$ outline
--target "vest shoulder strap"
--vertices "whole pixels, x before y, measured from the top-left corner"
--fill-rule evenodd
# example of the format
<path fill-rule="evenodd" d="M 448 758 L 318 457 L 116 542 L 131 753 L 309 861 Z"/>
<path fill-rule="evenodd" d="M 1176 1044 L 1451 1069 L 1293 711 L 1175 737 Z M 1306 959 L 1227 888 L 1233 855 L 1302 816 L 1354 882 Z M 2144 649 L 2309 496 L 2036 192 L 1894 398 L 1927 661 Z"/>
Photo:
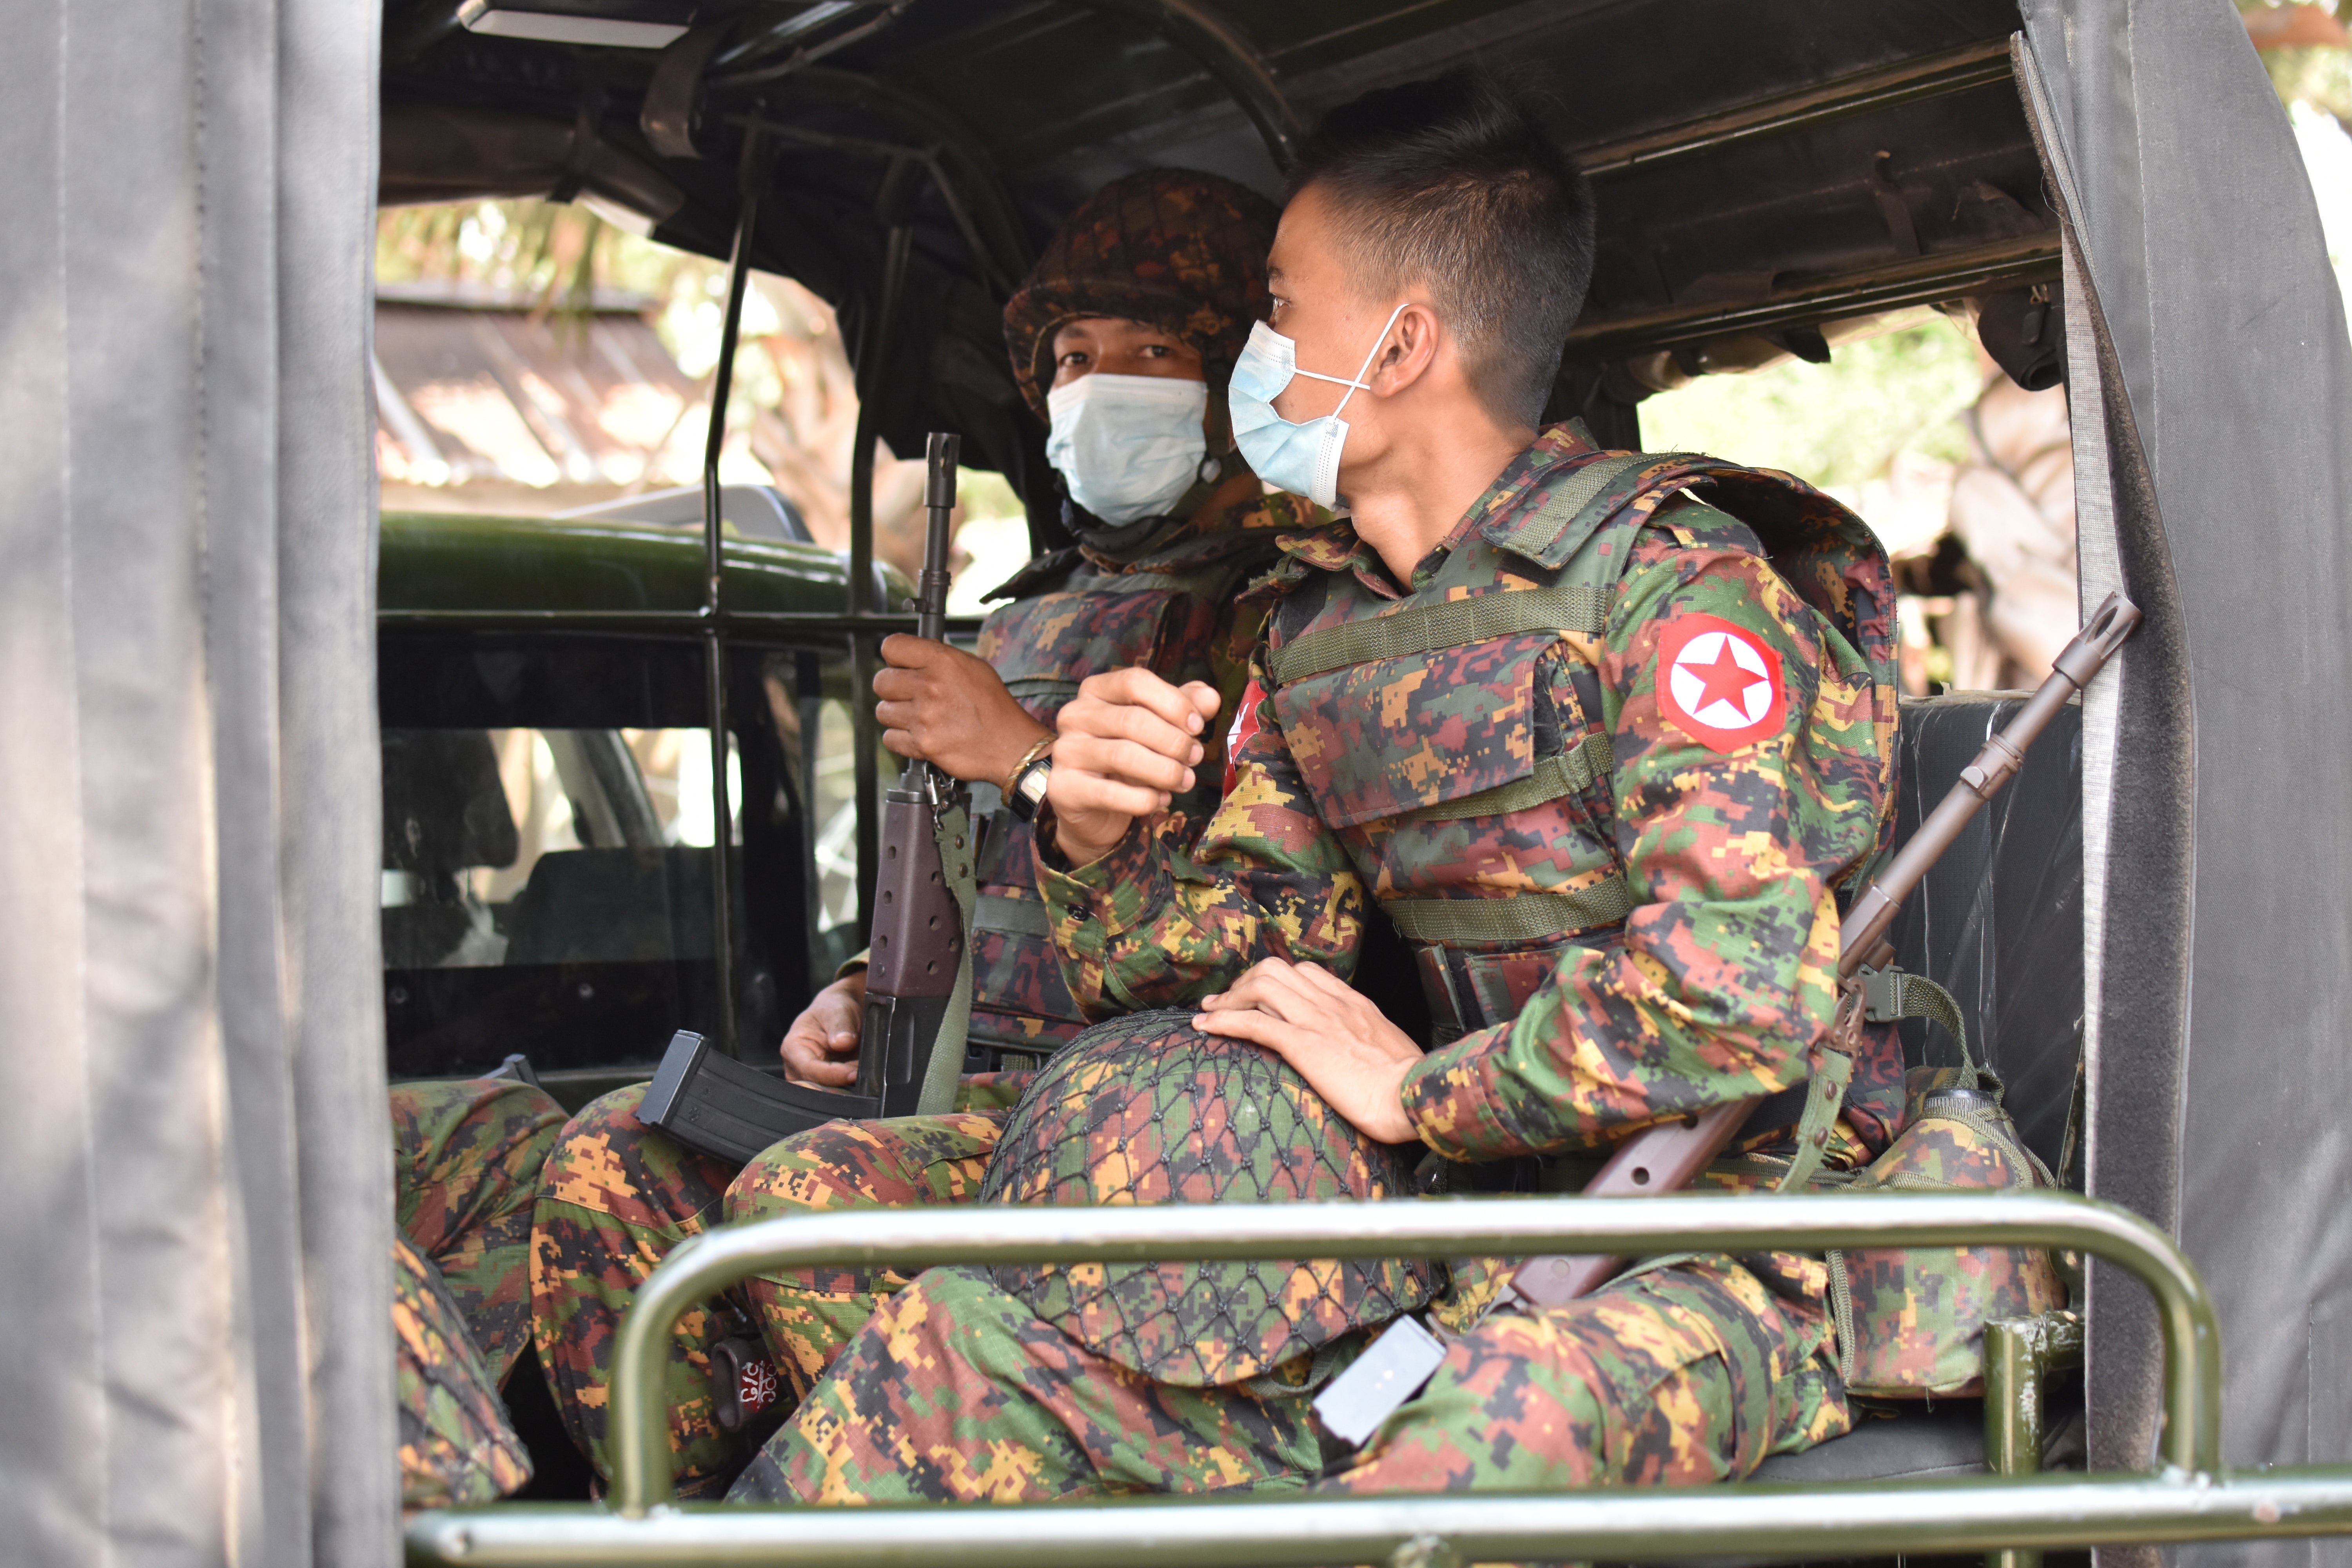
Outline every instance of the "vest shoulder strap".
<path fill-rule="evenodd" d="M 1412 606 L 1377 616 L 1350 620 L 1310 633 L 1272 651 L 1268 671 L 1279 686 L 1349 666 L 1422 654 L 1509 636 L 1563 629 L 1596 634 L 1606 626 L 1612 590 L 1580 584 L 1559 584 L 1540 588 L 1484 595 Z"/>

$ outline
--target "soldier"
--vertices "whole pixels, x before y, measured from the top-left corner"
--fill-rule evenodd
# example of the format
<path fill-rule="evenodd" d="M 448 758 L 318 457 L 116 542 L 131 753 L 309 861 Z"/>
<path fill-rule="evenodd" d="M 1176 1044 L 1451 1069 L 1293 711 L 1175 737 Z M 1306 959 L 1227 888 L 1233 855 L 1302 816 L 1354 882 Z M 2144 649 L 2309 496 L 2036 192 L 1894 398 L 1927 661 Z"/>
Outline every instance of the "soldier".
<path fill-rule="evenodd" d="M 536 1087 L 500 1079 L 403 1083 L 390 1090 L 395 1199 L 394 1325 L 404 1507 L 411 1510 L 490 1501 L 520 1488 L 531 1475 L 529 1457 L 509 1426 L 499 1393 L 529 1339 L 529 1255 L 533 1206 L 544 1163 L 565 1117 L 552 1099 Z"/>
<path fill-rule="evenodd" d="M 1037 857 L 1066 973 L 1088 1016 L 1160 1006 L 1090 1030 L 1038 1074 L 1005 1131 L 984 1180 L 989 1198 L 1065 1202 L 1387 1195 L 1411 1167 L 1458 1185 L 1563 1187 L 1611 1142 L 1643 1125 L 1803 1084 L 1835 1007 L 1840 900 L 1891 836 L 1895 701 L 1891 583 L 1884 555 L 1859 520 L 1796 480 L 1702 458 L 1600 453 L 1574 425 L 1536 427 L 1592 266 L 1590 188 L 1526 106 L 1462 74 L 1374 93 L 1332 113 L 1302 153 L 1270 263 L 1274 319 L 1255 330 L 1234 375 L 1234 421 L 1244 452 L 1267 481 L 1349 510 L 1349 521 L 1284 542 L 1265 646 L 1230 747 L 1237 777 L 1198 842 L 1173 834 L 1156 801 L 1192 779 L 1213 694 L 1131 669 L 1093 677 L 1064 712 Z M 737 1486 L 736 1496 L 824 1501 L 1039 1499 L 1099 1490 L 1195 1490 L 1304 1481 L 1369 1491 L 1714 1481 L 1847 1429 L 1822 1259 L 1782 1254 L 1657 1258 L 1567 1308 L 1536 1310 L 1507 1293 L 1501 1259 L 1437 1268 L 1392 1263 L 939 1268 L 885 1302 Z M 1310 1415 L 1310 1396 L 1390 1318 L 1428 1303 L 1451 1339 L 1436 1374 L 1353 1455 Z M 1345 983 L 1370 895 L 1412 942 L 1439 1030 L 1427 1053 Z M 1901 1111 L 1900 1052 L 1884 1030 L 1864 1049 L 1827 1152 L 1843 1167 L 1882 1148 Z M 1743 1133 L 1744 1169 L 1771 1171 L 1801 1095 L 1782 1093 Z"/>
<path fill-rule="evenodd" d="M 887 639 L 875 687 L 887 744 L 1003 796 L 983 844 L 971 1040 L 997 1070 L 966 1079 L 952 1115 L 827 1127 L 779 1144 L 740 1173 L 685 1150 L 635 1121 L 642 1087 L 604 1096 L 566 1127 L 540 1204 L 532 1263 L 536 1341 L 573 1439 L 604 1469 L 604 1388 L 614 1333 L 637 1284 L 674 1246 L 716 1222 L 793 1209 L 968 1200 L 1026 1072 L 1084 1024 L 1056 962 L 1034 883 L 1028 819 L 1047 771 L 1053 718 L 1087 679 L 1133 665 L 1208 694 L 1198 774 L 1154 797 L 1172 823 L 1203 823 L 1220 795 L 1218 713 L 1237 704 L 1263 607 L 1236 608 L 1237 590 L 1273 562 L 1276 531 L 1314 526 L 1320 515 L 1293 496 L 1269 496 L 1234 449 L 1223 389 L 1248 331 L 1265 312 L 1264 258 L 1276 213 L 1265 199 L 1218 177 L 1162 169 L 1106 185 L 1067 220 L 1005 311 L 1015 380 L 1051 429 L 1047 451 L 1066 490 L 1066 518 L 1079 544 L 1036 559 L 991 597 L 1012 597 L 983 626 L 977 657 L 905 636 Z M 719 1425 L 709 1365 L 717 1345 L 762 1390 L 775 1380 L 756 1360 L 761 1343 L 786 1383 L 802 1391 L 899 1278 L 843 1273 L 758 1280 L 682 1321 L 672 1363 L 671 1432 L 687 1497 L 722 1488 L 751 1445 Z M 866 985 L 859 960 L 795 1021 L 780 1047 L 791 1076 L 821 1086 L 851 1085 Z"/>

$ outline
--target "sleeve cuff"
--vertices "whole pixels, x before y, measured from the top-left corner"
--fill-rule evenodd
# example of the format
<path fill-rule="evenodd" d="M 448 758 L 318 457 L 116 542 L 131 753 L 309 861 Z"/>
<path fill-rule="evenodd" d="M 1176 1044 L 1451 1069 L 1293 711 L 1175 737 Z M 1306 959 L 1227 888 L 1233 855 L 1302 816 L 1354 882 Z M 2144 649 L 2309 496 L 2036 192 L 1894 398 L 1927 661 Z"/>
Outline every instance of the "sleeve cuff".
<path fill-rule="evenodd" d="M 1492 1090 L 1487 1066 L 1490 1058 L 1507 1047 L 1511 1026 L 1507 1023 L 1475 1032 L 1426 1056 L 1408 1070 L 1401 1091 L 1404 1108 L 1422 1141 L 1444 1157 L 1457 1161 L 1488 1160 L 1525 1152 L 1524 1141 L 1510 1131 Z"/>
<path fill-rule="evenodd" d="M 837 981 L 865 971 L 869 966 L 871 948 L 862 951 L 842 962 L 837 967 L 834 978 Z"/>

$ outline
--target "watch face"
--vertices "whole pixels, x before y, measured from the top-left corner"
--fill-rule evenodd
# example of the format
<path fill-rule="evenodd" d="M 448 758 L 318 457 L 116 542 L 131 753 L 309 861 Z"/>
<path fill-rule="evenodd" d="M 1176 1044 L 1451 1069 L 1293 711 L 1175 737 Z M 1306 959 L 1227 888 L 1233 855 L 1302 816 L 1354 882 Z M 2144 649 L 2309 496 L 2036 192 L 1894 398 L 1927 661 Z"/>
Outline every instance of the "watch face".
<path fill-rule="evenodd" d="M 1051 763 L 1042 760 L 1026 770 L 1017 784 L 1017 792 L 1034 805 L 1041 804 L 1046 795 Z"/>

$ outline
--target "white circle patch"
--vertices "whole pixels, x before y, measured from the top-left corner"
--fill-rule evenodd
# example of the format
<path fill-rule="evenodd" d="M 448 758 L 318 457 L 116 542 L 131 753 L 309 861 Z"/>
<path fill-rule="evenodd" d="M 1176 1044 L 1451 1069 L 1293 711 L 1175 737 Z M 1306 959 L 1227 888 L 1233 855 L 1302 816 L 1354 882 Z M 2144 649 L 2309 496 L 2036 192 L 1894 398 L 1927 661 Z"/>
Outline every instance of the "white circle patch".
<path fill-rule="evenodd" d="M 1673 701 L 1684 713 L 1703 725 L 1727 731 L 1744 729 L 1763 720 L 1774 702 L 1774 682 L 1764 655 L 1754 644 L 1735 632 L 1708 630 L 1691 637 L 1676 656 L 1668 675 Z"/>

